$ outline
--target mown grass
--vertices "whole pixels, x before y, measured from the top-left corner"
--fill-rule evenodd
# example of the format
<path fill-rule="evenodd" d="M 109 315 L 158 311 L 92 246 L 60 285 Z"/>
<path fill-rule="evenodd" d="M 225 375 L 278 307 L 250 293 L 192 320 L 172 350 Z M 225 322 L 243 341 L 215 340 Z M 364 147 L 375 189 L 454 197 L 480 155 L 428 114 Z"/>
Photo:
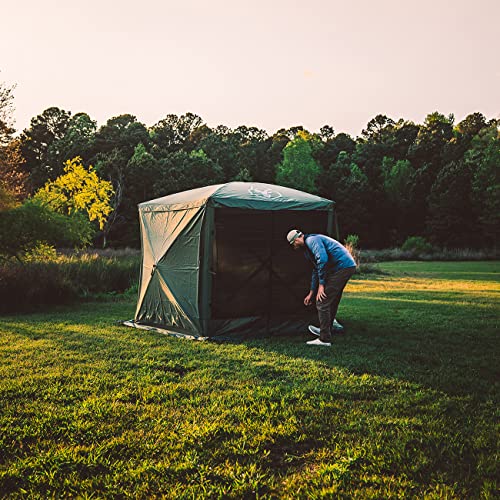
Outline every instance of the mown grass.
<path fill-rule="evenodd" d="M 349 284 L 338 315 L 348 332 L 335 338 L 331 349 L 306 346 L 307 334 L 223 344 L 187 341 L 115 325 L 116 320 L 132 318 L 135 305 L 131 299 L 97 302 L 57 309 L 45 314 L 0 318 L 0 492 L 6 497 L 258 498 L 495 498 L 498 493 L 499 342 L 498 335 L 499 263 L 428 263 L 396 262 L 378 265 L 385 274 L 355 277 Z"/>

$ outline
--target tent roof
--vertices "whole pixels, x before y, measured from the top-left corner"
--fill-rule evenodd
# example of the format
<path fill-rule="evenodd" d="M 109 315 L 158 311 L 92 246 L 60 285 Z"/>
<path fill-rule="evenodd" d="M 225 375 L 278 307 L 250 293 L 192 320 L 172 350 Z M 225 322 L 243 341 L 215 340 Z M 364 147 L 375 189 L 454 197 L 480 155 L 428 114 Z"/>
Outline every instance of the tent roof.
<path fill-rule="evenodd" d="M 158 211 L 158 212 L 189 209 L 199 207 L 208 203 L 215 207 L 224 207 L 263 210 L 330 210 L 334 205 L 333 201 L 290 188 L 276 185 L 252 182 L 229 182 L 229 183 L 207 186 L 170 195 L 139 204 L 139 211 Z"/>

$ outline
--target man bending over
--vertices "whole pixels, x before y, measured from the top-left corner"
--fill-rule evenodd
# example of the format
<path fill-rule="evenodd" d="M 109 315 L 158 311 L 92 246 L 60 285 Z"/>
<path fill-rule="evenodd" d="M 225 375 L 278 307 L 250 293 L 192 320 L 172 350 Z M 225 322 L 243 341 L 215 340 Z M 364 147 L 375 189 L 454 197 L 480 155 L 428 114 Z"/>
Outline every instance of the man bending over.
<path fill-rule="evenodd" d="M 319 234 L 305 234 L 295 228 L 287 234 L 287 239 L 294 250 L 302 249 L 307 260 L 311 262 L 313 267 L 310 291 L 304 299 L 305 306 L 311 305 L 315 297 L 320 327 L 309 326 L 309 331 L 320 337 L 306 343 L 310 345 L 330 346 L 332 330 L 337 324 L 335 318 L 344 288 L 356 270 L 356 263 L 350 253 L 342 244 L 330 237 Z"/>

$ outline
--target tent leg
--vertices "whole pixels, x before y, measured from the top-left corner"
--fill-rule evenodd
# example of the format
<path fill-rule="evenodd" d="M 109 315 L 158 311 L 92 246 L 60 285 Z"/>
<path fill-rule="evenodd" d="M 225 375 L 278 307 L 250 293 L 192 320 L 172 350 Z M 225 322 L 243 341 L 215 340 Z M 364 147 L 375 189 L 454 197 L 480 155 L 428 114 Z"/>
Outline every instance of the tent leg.
<path fill-rule="evenodd" d="M 213 259 L 213 242 L 215 242 L 215 231 L 214 208 L 207 204 L 203 229 L 203 238 L 201 247 L 202 257 L 201 265 L 202 269 L 201 276 L 202 276 L 201 287 L 200 307 L 201 313 L 201 324 L 203 335 L 209 336 L 209 328 L 211 315 Z"/>
<path fill-rule="evenodd" d="M 338 241 L 340 237 L 339 233 L 338 220 L 336 211 L 334 209 L 330 209 L 328 213 L 327 230 L 327 234 L 332 237 L 335 236 L 335 237 Z"/>
<path fill-rule="evenodd" d="M 272 299 L 273 291 L 272 287 L 273 277 L 273 243 L 275 228 L 275 220 L 274 211 L 271 214 L 271 233 L 269 245 L 270 256 L 270 260 L 268 268 L 269 272 L 268 301 L 268 306 L 266 326 L 266 334 L 269 335 L 270 327 L 270 319 L 272 312 Z"/>

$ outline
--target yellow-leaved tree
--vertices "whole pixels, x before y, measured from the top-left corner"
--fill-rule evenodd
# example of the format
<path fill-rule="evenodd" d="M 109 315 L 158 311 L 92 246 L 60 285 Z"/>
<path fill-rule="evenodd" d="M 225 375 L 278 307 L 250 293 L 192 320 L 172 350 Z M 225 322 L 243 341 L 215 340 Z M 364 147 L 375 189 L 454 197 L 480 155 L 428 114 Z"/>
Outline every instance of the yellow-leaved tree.
<path fill-rule="evenodd" d="M 110 202 L 114 192 L 111 182 L 100 178 L 92 166 L 86 168 L 79 156 L 65 162 L 64 173 L 53 181 L 49 181 L 35 194 L 35 198 L 50 206 L 55 211 L 70 215 L 76 212 L 85 212 L 88 216 L 90 221 L 96 221 L 102 231 L 109 215 L 113 210 Z"/>

